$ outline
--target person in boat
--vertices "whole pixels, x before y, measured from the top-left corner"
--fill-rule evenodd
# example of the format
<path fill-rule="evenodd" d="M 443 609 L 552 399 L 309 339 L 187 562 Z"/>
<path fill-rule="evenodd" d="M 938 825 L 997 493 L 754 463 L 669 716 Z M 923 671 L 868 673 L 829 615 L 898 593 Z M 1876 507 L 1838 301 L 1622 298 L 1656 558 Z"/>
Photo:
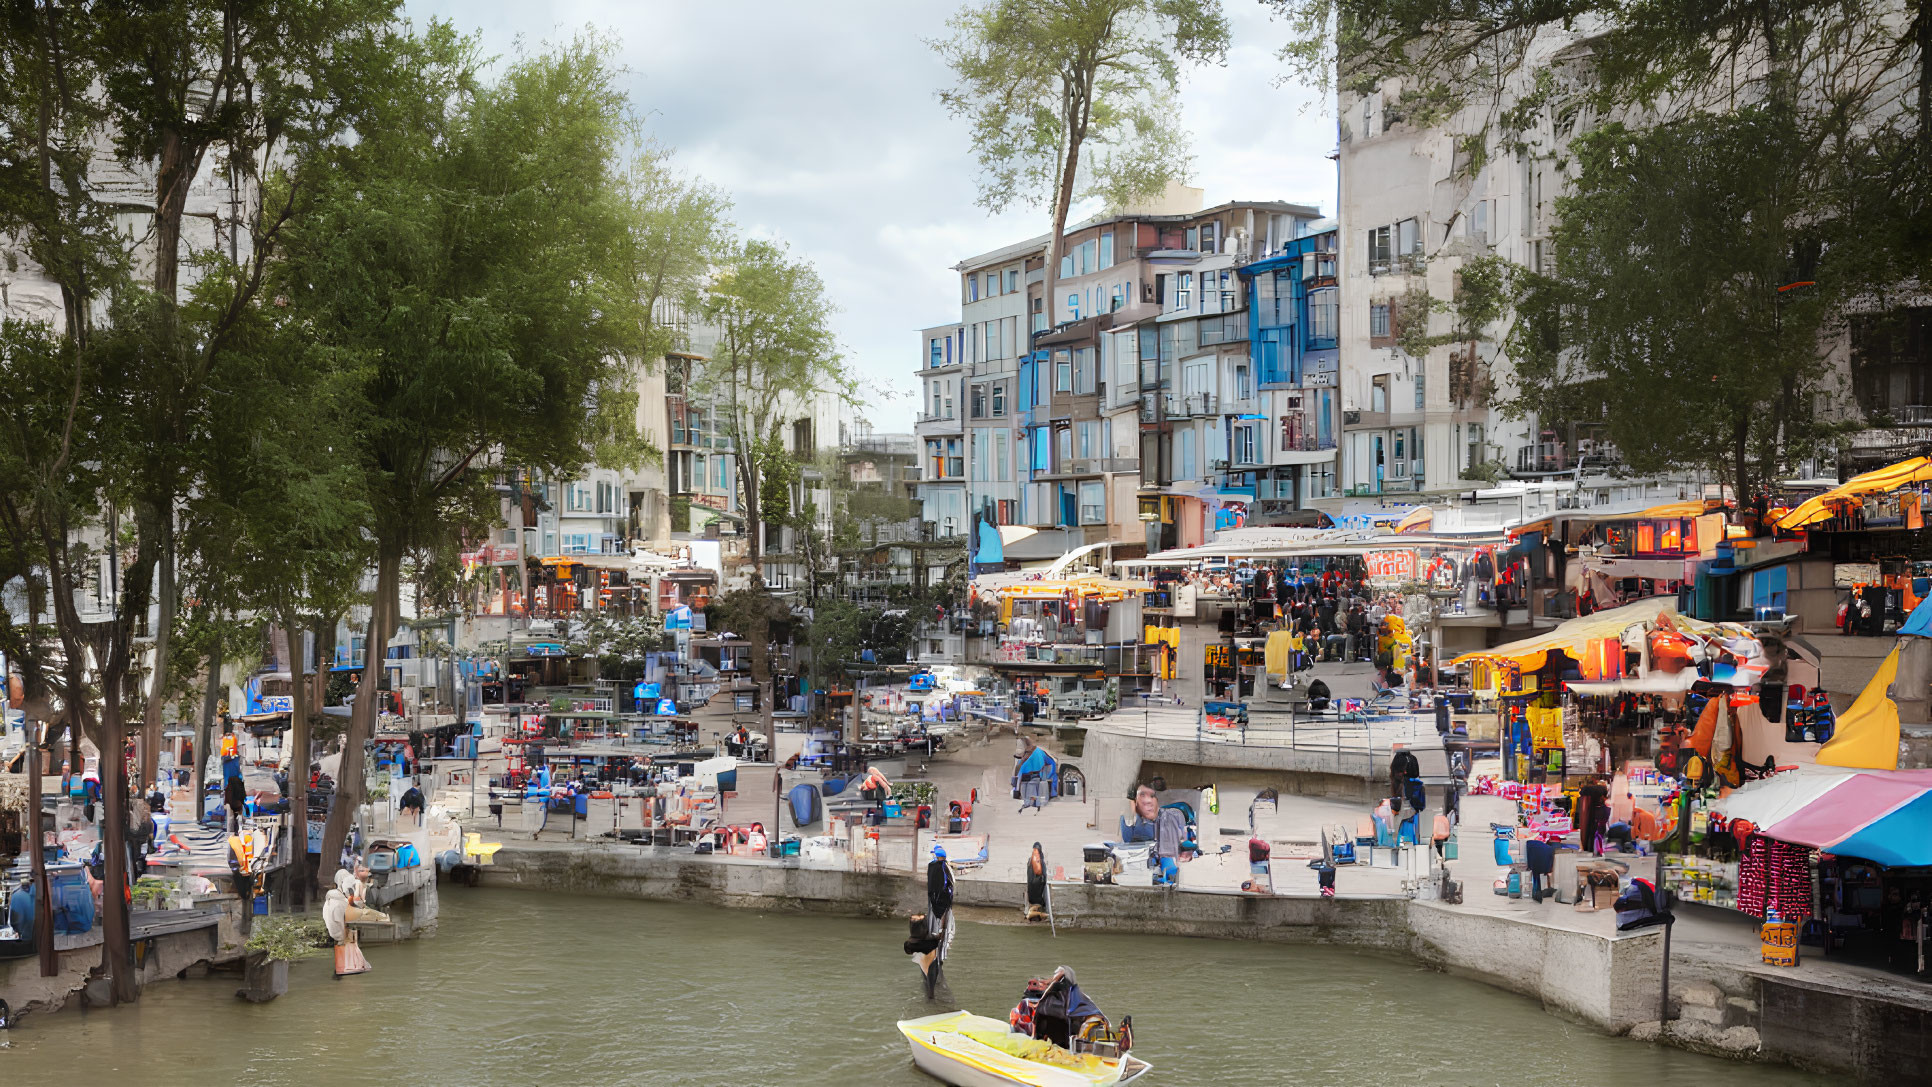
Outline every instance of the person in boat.
<path fill-rule="evenodd" d="M 1073 1039 L 1079 1036 L 1083 1027 L 1092 1019 L 1105 1017 L 1099 1008 L 1079 987 L 1072 968 L 1063 965 L 1056 968 L 1034 1010 L 1033 1021 L 1033 1036 L 1071 1050 Z"/>
<path fill-rule="evenodd" d="M 1047 917 L 1048 905 L 1047 877 L 1042 845 L 1036 841 L 1032 848 L 1026 871 L 1026 899 L 1025 916 L 1031 922 Z"/>

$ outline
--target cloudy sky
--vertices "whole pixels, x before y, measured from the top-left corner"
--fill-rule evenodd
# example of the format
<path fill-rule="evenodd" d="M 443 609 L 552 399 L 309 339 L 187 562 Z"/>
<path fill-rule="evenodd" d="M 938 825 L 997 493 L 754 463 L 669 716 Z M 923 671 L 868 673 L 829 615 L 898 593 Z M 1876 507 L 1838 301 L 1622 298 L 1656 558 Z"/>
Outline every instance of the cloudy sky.
<path fill-rule="evenodd" d="M 735 222 L 747 233 L 783 240 L 819 269 L 839 310 L 835 325 L 849 362 L 870 389 L 868 415 L 879 431 L 909 431 L 915 407 L 916 330 L 958 318 L 959 305 L 953 263 L 1045 231 L 1048 211 L 1021 207 L 993 217 L 974 203 L 974 162 L 965 127 L 947 116 L 933 96 L 949 75 L 924 42 L 940 35 L 958 0 L 818 0 L 810 5 L 760 0 L 629 0 L 594 2 L 511 0 L 407 0 L 412 17 L 441 17 L 480 35 L 486 52 L 507 57 L 519 44 L 562 39 L 592 25 L 619 38 L 631 96 L 659 139 L 677 148 L 679 164 L 732 194 Z M 1235 39 L 1226 66 L 1190 73 L 1181 99 L 1196 151 L 1192 182 L 1205 187 L 1209 205 L 1236 199 L 1279 199 L 1335 209 L 1334 122 L 1301 88 L 1272 86 L 1280 65 L 1272 55 L 1284 31 L 1255 0 L 1225 0 Z"/>

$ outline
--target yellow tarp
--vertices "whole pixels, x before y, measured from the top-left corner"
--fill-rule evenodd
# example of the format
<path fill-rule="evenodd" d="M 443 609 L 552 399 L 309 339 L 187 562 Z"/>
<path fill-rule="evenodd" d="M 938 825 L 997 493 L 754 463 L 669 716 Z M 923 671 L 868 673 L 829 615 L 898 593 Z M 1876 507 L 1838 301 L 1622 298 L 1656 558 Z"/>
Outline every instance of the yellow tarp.
<path fill-rule="evenodd" d="M 1882 663 L 1871 681 L 1845 713 L 1837 719 L 1833 738 L 1821 747 L 1816 757 L 1817 764 L 1862 769 L 1897 769 L 1901 732 L 1899 710 L 1888 691 L 1898 672 L 1900 650 L 1895 646 Z"/>
<path fill-rule="evenodd" d="M 1916 457 L 1856 477 L 1827 492 L 1809 499 L 1779 519 L 1777 528 L 1791 531 L 1832 517 L 1834 505 L 1850 501 L 1867 494 L 1882 493 L 1912 484 L 1932 480 L 1932 458 Z"/>
<path fill-rule="evenodd" d="M 1277 630 L 1269 634 L 1264 645 L 1264 662 L 1266 674 L 1276 676 L 1288 676 L 1290 669 L 1294 639 L 1294 635 L 1287 631 Z"/>
<path fill-rule="evenodd" d="M 1559 650 L 1580 661 L 1589 643 L 1598 639 L 1618 637 L 1631 626 L 1645 623 L 1666 612 L 1679 622 L 1675 598 L 1655 597 L 1620 607 L 1564 621 L 1546 633 L 1486 650 L 1464 654 L 1451 662 L 1458 665 L 1481 657 L 1513 661 L 1525 670 L 1541 666 L 1548 651 Z"/>

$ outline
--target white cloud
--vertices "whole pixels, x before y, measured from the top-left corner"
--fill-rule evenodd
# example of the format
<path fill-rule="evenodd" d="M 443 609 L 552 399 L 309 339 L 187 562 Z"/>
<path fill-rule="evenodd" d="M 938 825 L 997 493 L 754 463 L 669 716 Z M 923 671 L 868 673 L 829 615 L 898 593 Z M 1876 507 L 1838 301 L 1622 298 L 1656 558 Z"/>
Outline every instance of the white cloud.
<path fill-rule="evenodd" d="M 951 267 L 961 259 L 1045 232 L 1046 212 L 1018 208 L 994 217 L 974 203 L 974 164 L 965 127 L 948 117 L 933 97 L 949 75 L 923 41 L 942 35 L 954 0 L 825 0 L 805 6 L 752 0 L 520 3 L 501 0 L 407 0 L 413 18 L 440 17 L 480 36 L 485 53 L 512 56 L 519 44 L 568 38 L 589 25 L 617 37 L 630 93 L 658 137 L 678 149 L 678 163 L 731 193 L 735 220 L 745 232 L 782 239 L 817 266 L 838 306 L 837 331 L 858 376 L 874 388 L 909 390 L 917 357 L 916 330 L 957 318 L 959 292 Z M 1273 55 L 1283 32 L 1253 0 L 1225 0 L 1236 42 L 1226 65 L 1190 73 L 1182 95 L 1185 119 L 1194 133 L 1194 183 L 1206 187 L 1208 201 L 1274 198 L 1334 207 L 1333 120 L 1309 106 L 1306 92 L 1272 85 L 1280 69 Z M 873 420 L 879 430 L 909 430 L 916 401 L 904 396 L 880 405 Z"/>

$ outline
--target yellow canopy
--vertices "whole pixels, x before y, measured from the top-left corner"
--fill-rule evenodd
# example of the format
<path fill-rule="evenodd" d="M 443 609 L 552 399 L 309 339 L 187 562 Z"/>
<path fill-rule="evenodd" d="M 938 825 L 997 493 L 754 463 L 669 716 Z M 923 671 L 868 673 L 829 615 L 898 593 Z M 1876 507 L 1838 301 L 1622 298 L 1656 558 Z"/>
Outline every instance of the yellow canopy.
<path fill-rule="evenodd" d="M 1707 512 L 1705 504 L 1697 499 L 1664 504 L 1648 508 L 1632 516 L 1636 519 L 1660 519 L 1697 517 Z"/>
<path fill-rule="evenodd" d="M 1395 525 L 1396 534 L 1411 532 L 1421 532 L 1429 530 L 1433 525 L 1433 509 L 1428 506 L 1420 506 L 1413 510 Z"/>
<path fill-rule="evenodd" d="M 1932 480 L 1932 458 L 1920 456 L 1857 476 L 1835 488 L 1808 500 L 1782 517 L 1777 524 L 1778 529 L 1792 530 L 1825 520 L 1833 515 L 1832 504 L 1853 500 L 1865 494 L 1886 492 L 1915 483 Z"/>
<path fill-rule="evenodd" d="M 1451 663 L 1456 664 L 1483 658 L 1509 660 L 1524 668 L 1533 668 L 1541 664 L 1550 650 L 1558 650 L 1581 661 L 1589 643 L 1598 639 L 1618 637 L 1630 627 L 1653 620 L 1661 613 L 1667 613 L 1678 619 L 1675 598 L 1655 597 L 1620 607 L 1564 621 L 1546 633 L 1493 648 L 1461 655 Z"/>
<path fill-rule="evenodd" d="M 1882 663 L 1871 681 L 1845 713 L 1837 719 L 1833 738 L 1821 747 L 1816 757 L 1818 764 L 1865 769 L 1897 769 L 1901 731 L 1899 710 L 1888 691 L 1898 672 L 1900 650 L 1895 646 Z"/>

